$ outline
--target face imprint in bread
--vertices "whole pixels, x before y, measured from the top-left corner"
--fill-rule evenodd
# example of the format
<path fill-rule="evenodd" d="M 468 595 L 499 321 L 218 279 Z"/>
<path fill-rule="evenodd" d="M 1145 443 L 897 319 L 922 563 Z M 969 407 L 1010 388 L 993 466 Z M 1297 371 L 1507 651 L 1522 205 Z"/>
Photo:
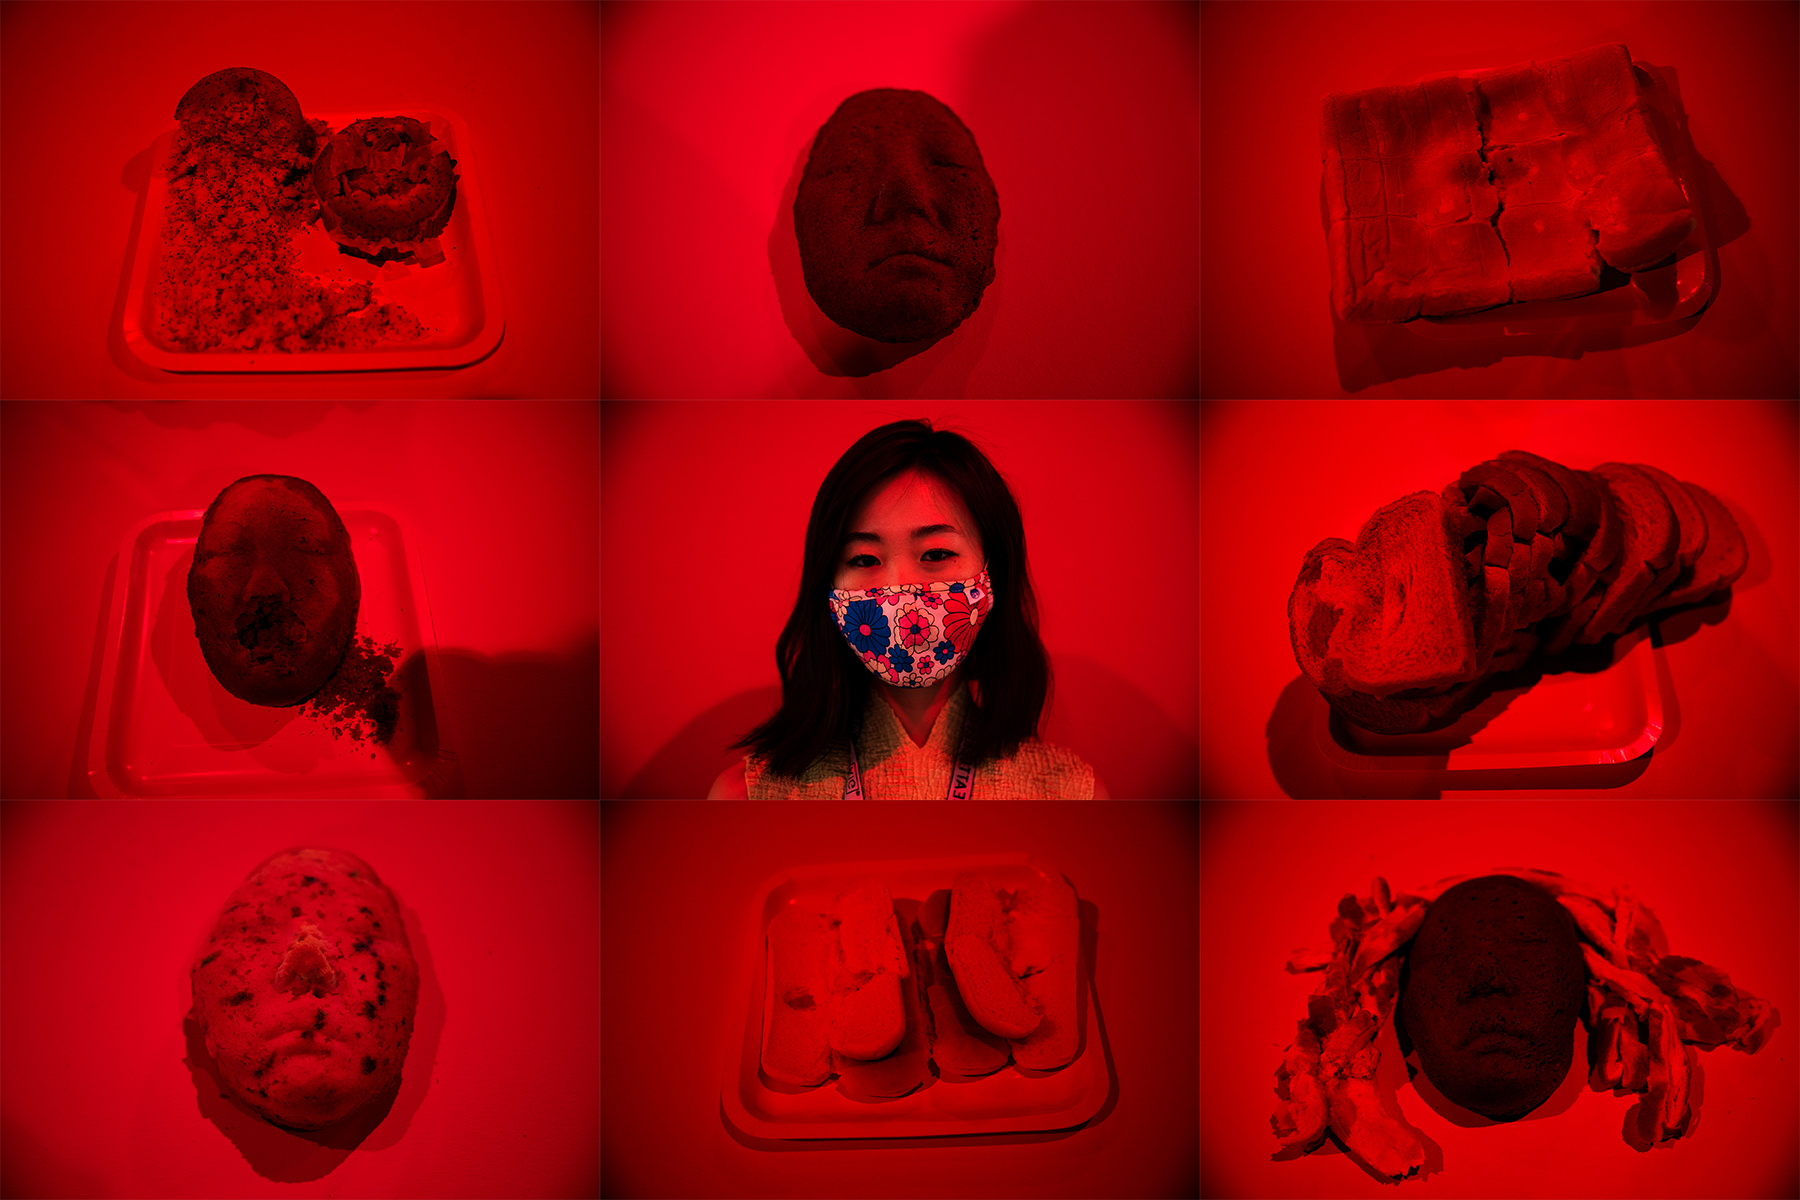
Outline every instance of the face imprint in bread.
<path fill-rule="evenodd" d="M 396 900 L 366 862 L 341 850 L 299 849 L 280 853 L 262 863 L 227 899 L 203 956 L 192 969 L 193 1012 L 225 1088 L 250 1109 L 275 1124 L 307 1131 L 344 1119 L 398 1081 L 413 1031 L 419 990 L 418 970 Z"/>
<path fill-rule="evenodd" d="M 999 210 L 998 194 L 971 132 L 947 106 L 924 92 L 874 88 L 847 98 L 817 133 L 794 204 L 795 229 L 806 287 L 824 315 L 843 328 L 885 343 L 910 343 L 947 334 L 974 312 L 993 277 Z"/>
<path fill-rule="evenodd" d="M 225 487 L 208 509 L 197 538 L 186 587 L 197 638 L 208 667 L 226 690 L 245 701 L 267 707 L 301 704 L 331 678 L 341 664 L 355 631 L 362 590 L 348 531 L 330 502 L 309 482 L 285 476 L 251 476 Z"/>
<path fill-rule="evenodd" d="M 1534 884 L 1507 874 L 1468 880 L 1447 890 L 1429 907 L 1408 956 L 1401 1004 L 1403 1019 L 1426 1074 L 1448 1099 L 1491 1118 L 1514 1119 L 1541 1105 L 1563 1081 L 1573 1060 L 1573 1032 L 1586 992 L 1586 970 L 1572 917 L 1550 894 Z"/>

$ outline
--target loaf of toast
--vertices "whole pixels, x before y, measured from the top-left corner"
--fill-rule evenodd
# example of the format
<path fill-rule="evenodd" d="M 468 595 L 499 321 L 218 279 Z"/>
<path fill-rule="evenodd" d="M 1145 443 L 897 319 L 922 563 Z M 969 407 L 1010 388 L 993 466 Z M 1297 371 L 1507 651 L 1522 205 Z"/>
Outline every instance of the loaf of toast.
<path fill-rule="evenodd" d="M 1355 543 L 1329 538 L 1307 551 L 1289 601 L 1290 637 L 1299 668 L 1335 708 L 1357 725 L 1379 733 L 1415 733 L 1454 723 L 1490 676 L 1522 668 L 1534 655 L 1557 656 L 1573 645 L 1592 645 L 1663 609 L 1701 601 L 1731 586 L 1748 566 L 1747 544 L 1733 517 L 1708 490 L 1645 464 L 1605 463 L 1583 472 L 1523 450 L 1511 450 L 1469 469 L 1438 493 L 1418 492 L 1381 509 L 1366 523 Z"/>
<path fill-rule="evenodd" d="M 1513 302 L 1573 297 L 1596 291 L 1604 264 L 1626 272 L 1645 269 L 1672 254 L 1695 225 L 1694 210 L 1645 121 L 1641 92 L 1627 47 L 1615 42 L 1561 58 L 1427 78 L 1417 83 L 1326 95 L 1321 105 L 1320 139 L 1334 310 L 1344 321 L 1376 323 L 1466 312 Z"/>

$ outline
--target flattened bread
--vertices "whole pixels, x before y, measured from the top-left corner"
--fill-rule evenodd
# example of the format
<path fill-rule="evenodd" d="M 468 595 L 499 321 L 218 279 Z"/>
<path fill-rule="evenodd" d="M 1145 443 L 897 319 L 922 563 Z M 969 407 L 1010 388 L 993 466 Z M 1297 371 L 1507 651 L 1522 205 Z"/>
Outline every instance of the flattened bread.
<path fill-rule="evenodd" d="M 191 969 L 193 1011 L 222 1082 L 241 1102 L 266 1120 L 295 1129 L 312 1130 L 337 1122 L 379 1095 L 399 1078 L 415 1025 L 420 978 L 396 899 L 367 863 L 344 851 L 308 848 L 283 851 L 264 861 L 229 895 L 209 940 L 207 952 Z"/>
<path fill-rule="evenodd" d="M 1596 290 L 1604 263 L 1622 271 L 1641 270 L 1672 253 L 1695 225 L 1693 209 L 1648 128 L 1628 48 L 1615 42 L 1562 58 L 1323 97 L 1320 133 L 1334 308 L 1345 322 L 1391 322 L 1470 311 L 1510 302 L 1567 298 Z"/>

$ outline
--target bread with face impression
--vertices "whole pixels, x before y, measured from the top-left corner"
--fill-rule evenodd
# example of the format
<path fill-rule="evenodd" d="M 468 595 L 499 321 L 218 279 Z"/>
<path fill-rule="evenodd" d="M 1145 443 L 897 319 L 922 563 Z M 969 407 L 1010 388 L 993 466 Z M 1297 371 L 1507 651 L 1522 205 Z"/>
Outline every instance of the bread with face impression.
<path fill-rule="evenodd" d="M 1456 884 L 1430 905 L 1410 949 L 1403 974 L 1400 1010 L 1405 1034 L 1416 1049 L 1424 1074 L 1450 1101 L 1493 1119 L 1517 1119 L 1544 1103 L 1567 1077 L 1573 1058 L 1573 1030 L 1586 997 L 1587 973 L 1573 918 L 1545 888 L 1511 875 L 1490 875 Z"/>
<path fill-rule="evenodd" d="M 264 706 L 293 706 L 305 702 L 338 671 L 355 633 L 362 589 L 349 533 L 330 501 L 312 483 L 290 476 L 265 474 L 241 478 L 222 490 L 205 512 L 187 579 L 187 592 L 197 640 L 206 664 L 224 689 L 243 701 Z"/>
<path fill-rule="evenodd" d="M 294 1129 L 313 1130 L 338 1122 L 398 1082 L 415 1026 L 420 977 L 395 896 L 365 861 L 340 850 L 302 848 L 283 851 L 262 862 L 227 898 L 204 951 L 190 971 L 194 1016 L 226 1090 L 263 1119 Z"/>
<path fill-rule="evenodd" d="M 881 87 L 858 93 L 843 101 L 816 135 L 796 196 L 793 219 L 805 285 L 822 313 L 842 328 L 884 343 L 912 343 L 947 334 L 975 311 L 993 278 L 1000 209 L 997 192 L 972 133 L 949 107 L 925 92 Z"/>

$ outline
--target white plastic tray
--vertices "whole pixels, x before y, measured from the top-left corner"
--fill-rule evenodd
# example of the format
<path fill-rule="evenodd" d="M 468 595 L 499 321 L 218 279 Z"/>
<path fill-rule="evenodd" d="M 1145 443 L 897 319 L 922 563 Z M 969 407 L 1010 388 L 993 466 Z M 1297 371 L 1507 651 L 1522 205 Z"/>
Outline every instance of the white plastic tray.
<path fill-rule="evenodd" d="M 440 107 L 428 106 L 376 112 L 307 112 L 306 118 L 326 120 L 334 133 L 367 116 L 405 116 L 428 122 L 457 164 L 456 204 L 439 240 L 447 261 L 425 269 L 392 263 L 381 268 L 343 252 L 317 221 L 295 234 L 299 252 L 296 269 L 333 281 L 368 279 L 373 283 L 376 303 L 400 303 L 428 329 L 426 339 L 409 345 L 350 352 L 186 353 L 157 334 L 154 310 L 156 289 L 162 278 L 162 250 L 167 198 L 167 165 L 176 128 L 164 130 L 152 147 L 150 175 L 123 317 L 125 345 L 147 365 L 174 372 L 312 372 L 461 367 L 483 359 L 499 345 L 504 329 L 504 302 L 468 129 L 459 116 Z"/>
<path fill-rule="evenodd" d="M 843 887 L 861 875 L 874 875 L 886 881 L 895 900 L 925 901 L 934 891 L 950 888 L 959 871 L 998 866 L 1025 866 L 1061 877 L 1055 868 L 1024 852 L 971 857 L 817 864 L 793 868 L 766 879 L 753 899 L 745 935 L 751 944 L 733 996 L 731 1049 L 723 1065 L 721 1100 L 733 1124 L 744 1132 L 768 1139 L 831 1138 L 888 1138 L 1050 1130 L 1078 1126 L 1099 1111 L 1108 1095 L 1111 1079 L 1100 1037 L 1091 974 L 1080 955 L 1078 983 L 1086 1013 L 1081 1047 L 1074 1062 L 1057 1071 L 1027 1075 L 1011 1064 L 992 1076 L 951 1083 L 932 1074 L 925 1086 L 903 1097 L 875 1104 L 851 1100 L 833 1083 L 799 1092 L 773 1090 L 761 1081 L 760 1063 L 766 981 L 766 929 L 773 916 L 790 902 L 827 906 Z"/>
<path fill-rule="evenodd" d="M 1449 727 L 1425 734 L 1387 735 L 1370 732 L 1347 721 L 1320 696 L 1315 721 L 1315 740 L 1327 760 L 1348 770 L 1458 771 L 1605 764 L 1629 761 L 1651 750 L 1663 730 L 1662 701 L 1647 623 L 1617 637 L 1612 664 L 1596 674 L 1571 671 L 1544 675 L 1529 687 L 1498 690 Z"/>
<path fill-rule="evenodd" d="M 186 579 L 204 510 L 170 511 L 149 516 L 133 527 L 121 545 L 88 756 L 88 781 L 102 798 L 315 796 L 360 795 L 401 786 L 439 787 L 454 773 L 454 756 L 446 749 L 433 699 L 442 677 L 418 545 L 401 515 L 375 503 L 335 503 L 351 536 L 362 586 L 357 634 L 402 648 L 389 684 L 400 697 L 397 729 L 386 747 L 334 737 L 326 723 L 303 714 L 303 706 L 279 708 L 254 705 L 225 692 L 202 657 L 186 593 Z"/>

